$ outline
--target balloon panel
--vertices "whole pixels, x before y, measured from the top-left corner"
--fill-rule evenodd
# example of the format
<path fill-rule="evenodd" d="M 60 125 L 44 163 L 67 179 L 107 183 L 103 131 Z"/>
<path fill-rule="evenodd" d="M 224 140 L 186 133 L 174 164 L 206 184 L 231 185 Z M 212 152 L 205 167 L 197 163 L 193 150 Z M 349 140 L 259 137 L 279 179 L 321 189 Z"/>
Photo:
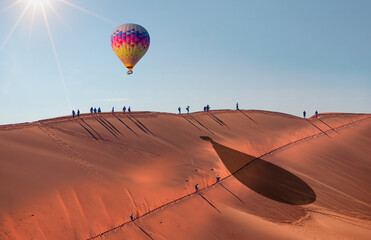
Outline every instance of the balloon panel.
<path fill-rule="evenodd" d="M 115 29 L 111 36 L 111 44 L 112 48 L 115 53 L 124 64 L 130 71 L 134 67 L 137 62 L 141 59 L 148 49 L 150 42 L 150 38 L 148 33 L 145 28 L 139 25 L 135 24 L 123 24 Z"/>

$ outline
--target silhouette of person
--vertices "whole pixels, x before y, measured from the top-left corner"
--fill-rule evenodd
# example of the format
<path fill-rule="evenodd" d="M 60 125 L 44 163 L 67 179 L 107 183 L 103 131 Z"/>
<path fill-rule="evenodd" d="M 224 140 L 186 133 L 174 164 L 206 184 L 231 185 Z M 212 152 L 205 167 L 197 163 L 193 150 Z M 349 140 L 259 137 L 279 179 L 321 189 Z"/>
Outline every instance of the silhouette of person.
<path fill-rule="evenodd" d="M 239 110 L 239 105 L 237 101 L 236 106 L 236 110 Z"/>
<path fill-rule="evenodd" d="M 180 115 L 181 112 L 181 107 L 178 107 L 178 111 Z"/>
<path fill-rule="evenodd" d="M 210 106 L 208 104 L 206 107 L 207 112 L 209 112 L 210 108 Z"/>
<path fill-rule="evenodd" d="M 199 190 L 198 187 L 199 184 L 196 184 L 195 187 L 195 191 L 197 192 Z"/>
<path fill-rule="evenodd" d="M 131 221 L 133 221 L 134 220 L 134 216 L 133 212 L 130 216 Z"/>
<path fill-rule="evenodd" d="M 101 108 L 99 106 L 98 111 L 98 113 L 101 113 Z"/>
<path fill-rule="evenodd" d="M 187 113 L 188 114 L 189 114 L 190 106 L 188 106 L 186 107 Z"/>
<path fill-rule="evenodd" d="M 124 105 L 123 110 L 124 115 L 126 111 L 126 107 Z"/>
<path fill-rule="evenodd" d="M 303 111 L 303 117 L 306 118 L 306 111 Z"/>
<path fill-rule="evenodd" d="M 318 111 L 315 111 L 315 115 L 317 119 L 318 117 Z"/>
<path fill-rule="evenodd" d="M 93 113 L 93 107 L 90 108 L 90 113 Z"/>
<path fill-rule="evenodd" d="M 128 113 L 131 114 L 131 109 L 129 105 L 128 109 Z"/>
<path fill-rule="evenodd" d="M 72 115 L 73 119 L 75 116 L 75 112 L 76 111 L 72 110 Z"/>
<path fill-rule="evenodd" d="M 204 113 L 206 110 L 206 106 L 204 106 Z"/>
<path fill-rule="evenodd" d="M 220 176 L 218 174 L 216 177 L 216 181 L 219 182 L 220 180 Z"/>
<path fill-rule="evenodd" d="M 80 112 L 78 108 L 77 113 L 77 117 L 81 116 L 80 115 Z"/>
<path fill-rule="evenodd" d="M 112 113 L 114 113 L 114 107 L 112 107 Z"/>
<path fill-rule="evenodd" d="M 93 111 L 95 112 L 93 113 L 97 113 L 97 109 L 95 107 Z"/>

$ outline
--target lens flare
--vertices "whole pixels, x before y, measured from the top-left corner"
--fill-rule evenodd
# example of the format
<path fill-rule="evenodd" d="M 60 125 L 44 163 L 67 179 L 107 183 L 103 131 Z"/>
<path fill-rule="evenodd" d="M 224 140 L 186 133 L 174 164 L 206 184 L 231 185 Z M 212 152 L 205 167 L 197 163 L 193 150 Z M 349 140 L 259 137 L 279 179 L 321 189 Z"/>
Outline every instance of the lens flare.
<path fill-rule="evenodd" d="M 3 13 L 9 10 L 22 3 L 25 5 L 23 10 L 17 19 L 10 31 L 6 36 L 4 41 L 0 36 L 0 52 L 9 42 L 9 40 L 22 20 L 27 14 L 28 10 L 31 9 L 30 29 L 32 30 L 34 23 L 35 15 L 41 13 L 45 23 L 52 49 L 55 60 L 57 65 L 60 78 L 62 82 L 67 101 L 71 109 L 71 103 L 68 92 L 67 86 L 62 69 L 58 56 L 52 33 L 52 28 L 49 23 L 47 13 L 51 13 L 49 15 L 58 17 L 64 24 L 63 18 L 59 15 L 59 11 L 54 8 L 53 3 L 58 2 L 78 10 L 105 21 L 112 23 L 117 24 L 116 22 L 109 19 L 103 17 L 94 12 L 88 10 L 84 8 L 70 2 L 72 0 L 12 0 L 14 2 L 4 8 L 0 9 L 0 13 Z"/>
<path fill-rule="evenodd" d="M 30 3 L 34 5 L 40 5 L 41 6 L 50 1 L 51 0 L 28 0 L 29 2 Z"/>

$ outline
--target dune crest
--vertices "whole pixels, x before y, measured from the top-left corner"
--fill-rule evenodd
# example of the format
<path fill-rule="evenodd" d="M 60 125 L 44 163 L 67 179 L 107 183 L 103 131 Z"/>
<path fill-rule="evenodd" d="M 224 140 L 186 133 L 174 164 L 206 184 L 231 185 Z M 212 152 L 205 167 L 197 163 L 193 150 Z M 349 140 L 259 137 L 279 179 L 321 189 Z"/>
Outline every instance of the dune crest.
<path fill-rule="evenodd" d="M 358 239 L 368 239 L 371 235 L 371 193 L 370 189 L 371 151 L 371 114 L 320 114 L 319 118 L 304 119 L 285 114 L 263 111 L 240 111 L 220 110 L 216 111 L 179 115 L 163 113 L 139 112 L 128 115 L 120 113 L 84 114 L 79 118 L 63 117 L 24 124 L 0 126 L 0 239 L 212 239 L 216 237 L 220 239 L 271 238 L 279 239 L 328 238 L 342 236 Z M 132 213 L 135 221 L 129 220 Z M 221 181 L 215 181 L 218 174 Z M 194 189 L 197 183 L 199 190 Z"/>

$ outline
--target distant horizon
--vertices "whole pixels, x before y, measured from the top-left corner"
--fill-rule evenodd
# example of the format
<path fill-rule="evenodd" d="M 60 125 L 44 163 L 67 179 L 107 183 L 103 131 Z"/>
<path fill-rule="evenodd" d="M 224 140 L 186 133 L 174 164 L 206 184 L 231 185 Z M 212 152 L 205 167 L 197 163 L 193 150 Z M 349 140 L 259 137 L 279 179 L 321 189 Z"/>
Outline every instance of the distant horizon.
<path fill-rule="evenodd" d="M 11 125 L 23 124 L 55 119 L 72 117 L 72 111 L 71 109 L 71 114 L 68 114 L 60 116 L 53 116 L 45 118 L 34 120 L 22 122 L 10 123 L 1 123 L 0 121 L 0 126 Z M 245 109 L 241 108 L 238 110 L 245 111 L 257 111 L 277 113 L 284 114 L 301 118 L 303 118 L 303 111 L 302 113 L 297 115 L 283 112 L 273 111 L 265 109 Z M 136 110 L 132 109 L 131 113 L 161 113 L 168 114 L 179 115 L 179 113 L 173 112 L 160 111 L 142 110 Z M 371 114 L 371 112 L 367 113 L 368 112 L 319 112 L 319 114 L 363 114 L 368 115 L 366 114 Z M 90 113 L 89 111 L 85 112 L 84 112 L 80 110 L 80 115 L 87 115 L 108 114 L 112 113 L 112 108 L 111 111 L 104 111 L 103 109 L 101 113 Z M 229 109 L 223 108 L 225 109 L 210 109 L 210 112 L 217 111 L 236 111 L 236 109 Z M 315 116 L 315 112 L 313 112 L 313 114 L 306 111 L 307 115 L 306 114 L 306 118 L 309 118 Z M 190 111 L 189 114 L 207 112 L 202 110 L 201 110 L 199 111 Z M 122 108 L 121 110 L 116 110 L 116 107 L 114 113 L 121 114 L 123 114 Z M 182 107 L 182 112 L 180 113 L 186 115 L 187 113 L 185 110 L 184 112 Z M 125 114 L 129 114 L 126 110 Z M 75 118 L 77 118 L 78 120 L 78 118 L 75 114 Z M 77 108 L 76 111 L 78 110 Z"/>

